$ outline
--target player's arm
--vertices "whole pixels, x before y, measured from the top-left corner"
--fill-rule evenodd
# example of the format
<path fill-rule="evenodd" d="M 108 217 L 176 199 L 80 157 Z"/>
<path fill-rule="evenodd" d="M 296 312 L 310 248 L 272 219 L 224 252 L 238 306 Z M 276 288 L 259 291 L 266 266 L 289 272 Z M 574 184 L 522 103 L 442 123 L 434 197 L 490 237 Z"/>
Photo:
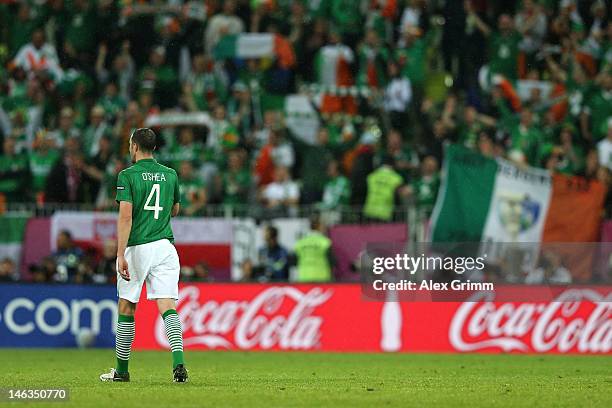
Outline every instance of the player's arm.
<path fill-rule="evenodd" d="M 178 177 L 177 176 L 174 191 L 174 204 L 172 208 L 171 215 L 173 217 L 177 216 L 179 214 L 180 208 L 180 193 Z"/>
<path fill-rule="evenodd" d="M 118 239 L 117 260 L 118 271 L 125 280 L 130 280 L 127 261 L 126 261 L 124 256 L 132 226 L 132 206 L 133 208 L 132 202 L 120 201 L 119 214 L 117 222 L 117 235 Z"/>
<path fill-rule="evenodd" d="M 116 200 L 119 204 L 119 213 L 117 221 L 117 237 L 118 241 L 117 250 L 117 270 L 125 281 L 130 279 L 128 268 L 128 264 L 124 256 L 131 231 L 132 225 L 132 213 L 133 205 L 131 185 L 128 178 L 123 171 L 118 175 L 117 184 L 117 189 Z"/>

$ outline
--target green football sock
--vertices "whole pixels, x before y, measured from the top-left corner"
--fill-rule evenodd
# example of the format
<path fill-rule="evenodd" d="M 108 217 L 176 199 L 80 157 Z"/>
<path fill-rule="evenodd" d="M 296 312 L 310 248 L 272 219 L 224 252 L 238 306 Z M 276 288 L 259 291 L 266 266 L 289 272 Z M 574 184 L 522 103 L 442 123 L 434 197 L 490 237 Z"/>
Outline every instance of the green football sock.
<path fill-rule="evenodd" d="M 135 334 L 135 327 L 134 316 L 124 315 L 119 315 L 118 320 L 116 338 L 116 356 L 117 360 L 116 367 L 117 372 L 124 374 L 128 372 L 128 366 L 131 349 Z"/>
<path fill-rule="evenodd" d="M 173 368 L 180 364 L 184 364 L 183 343 L 181 323 L 176 310 L 170 309 L 162 315 L 169 344 L 172 352 Z"/>

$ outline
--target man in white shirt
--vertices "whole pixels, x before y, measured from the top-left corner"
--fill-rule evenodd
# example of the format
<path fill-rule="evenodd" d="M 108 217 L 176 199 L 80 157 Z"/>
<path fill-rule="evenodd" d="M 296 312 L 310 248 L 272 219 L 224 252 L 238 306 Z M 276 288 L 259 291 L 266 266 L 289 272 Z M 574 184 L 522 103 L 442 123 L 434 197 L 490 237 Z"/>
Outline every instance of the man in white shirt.
<path fill-rule="evenodd" d="M 232 34 L 238 34 L 244 32 L 244 24 L 242 20 L 235 15 L 236 5 L 235 0 L 226 0 L 223 4 L 223 8 L 222 13 L 214 15 L 210 20 L 207 27 L 204 40 L 205 44 L 205 48 L 208 54 L 212 54 L 214 48 L 223 35 Z"/>
<path fill-rule="evenodd" d="M 261 199 L 266 208 L 270 210 L 288 210 L 290 215 L 296 210 L 300 195 L 298 184 L 290 179 L 288 168 L 283 166 L 278 166 L 275 168 L 274 181 L 266 186 L 261 193 Z"/>
<path fill-rule="evenodd" d="M 64 74 L 60 66 L 56 50 L 52 44 L 46 43 L 45 32 L 41 29 L 37 29 L 32 33 L 31 42 L 21 47 L 14 60 L 15 65 L 22 68 L 27 73 L 44 73 L 48 75 L 57 83 Z"/>

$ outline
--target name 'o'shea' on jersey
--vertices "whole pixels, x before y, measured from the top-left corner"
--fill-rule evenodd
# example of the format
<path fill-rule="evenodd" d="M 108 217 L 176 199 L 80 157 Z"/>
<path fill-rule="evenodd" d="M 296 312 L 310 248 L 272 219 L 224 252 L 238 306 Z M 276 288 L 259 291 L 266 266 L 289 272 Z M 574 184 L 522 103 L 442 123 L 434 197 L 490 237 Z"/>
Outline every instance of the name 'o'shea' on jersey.
<path fill-rule="evenodd" d="M 172 208 L 174 204 L 179 202 L 180 198 L 178 177 L 176 171 L 160 164 L 156 160 L 152 159 L 142 159 L 130 167 L 120 172 L 117 181 L 116 202 L 124 201 L 132 203 L 132 226 L 127 246 L 139 245 L 163 239 L 167 239 L 174 243 L 173 231 L 170 224 Z"/>

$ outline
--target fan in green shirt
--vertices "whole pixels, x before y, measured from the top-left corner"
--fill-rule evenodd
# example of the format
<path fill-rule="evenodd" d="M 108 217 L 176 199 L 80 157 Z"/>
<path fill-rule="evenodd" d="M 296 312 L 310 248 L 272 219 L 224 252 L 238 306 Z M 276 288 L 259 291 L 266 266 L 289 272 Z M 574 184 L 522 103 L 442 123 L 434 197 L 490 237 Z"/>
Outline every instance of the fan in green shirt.
<path fill-rule="evenodd" d="M 379 36 L 375 30 L 369 29 L 366 33 L 364 43 L 358 47 L 358 56 L 359 70 L 357 80 L 358 85 L 380 88 L 385 86 L 387 82 L 386 73 L 388 60 L 390 58 L 388 49 L 384 45 L 380 44 Z"/>
<path fill-rule="evenodd" d="M 438 190 L 440 185 L 439 168 L 438 162 L 436 158 L 432 156 L 428 156 L 423 159 L 421 167 L 421 173 L 410 186 L 410 192 L 414 198 L 418 210 L 427 217 L 431 215 L 437 196 Z"/>
<path fill-rule="evenodd" d="M 595 142 L 599 141 L 605 137 L 607 133 L 607 128 L 608 118 L 612 116 L 612 75 L 605 75 L 602 80 L 602 87 L 595 92 L 593 92 L 586 102 L 585 111 L 589 117 L 590 128 Z"/>
<path fill-rule="evenodd" d="M 53 140 L 44 137 L 41 137 L 36 147 L 30 155 L 29 160 L 29 165 L 32 178 L 32 185 L 33 189 L 36 193 L 45 191 L 47 177 L 56 162 L 60 157 L 59 151 L 52 148 Z"/>
<path fill-rule="evenodd" d="M 9 43 L 10 53 L 13 57 L 18 52 L 21 47 L 29 42 L 32 34 L 36 26 L 36 21 L 32 18 L 31 7 L 27 2 L 21 2 L 17 11 L 16 18 L 10 18 L 10 13 L 7 18 L 9 30 Z"/>
<path fill-rule="evenodd" d="M 234 206 L 243 205 L 247 205 L 249 191 L 251 184 L 251 174 L 244 164 L 245 160 L 244 152 L 237 150 L 232 150 L 228 156 L 228 168 L 222 174 L 220 182 L 221 182 L 222 198 L 223 204 Z"/>
<path fill-rule="evenodd" d="M 511 149 L 521 152 L 527 163 L 534 166 L 538 166 L 537 159 L 537 152 L 538 144 L 542 143 L 544 139 L 543 134 L 533 122 L 532 112 L 526 108 L 521 112 L 520 121 L 512 127 L 510 132 L 511 138 Z"/>
<path fill-rule="evenodd" d="M 7 137 L 4 141 L 2 155 L 0 155 L 0 193 L 4 194 L 9 202 L 29 201 L 24 195 L 28 187 L 29 175 L 29 167 L 28 156 L 25 154 L 18 154 L 16 151 L 16 143 L 15 139 L 11 137 Z"/>
<path fill-rule="evenodd" d="M 503 14 L 499 17 L 498 25 L 499 31 L 491 33 L 488 39 L 489 53 L 490 62 L 489 63 L 491 73 L 501 74 L 512 81 L 518 79 L 518 66 L 519 44 L 521 40 L 520 34 L 514 30 L 512 18 L 509 15 Z"/>
<path fill-rule="evenodd" d="M 127 102 L 120 96 L 118 92 L 118 88 L 117 84 L 113 82 L 109 82 L 109 83 L 105 85 L 103 94 L 98 101 L 96 105 L 102 106 L 106 114 L 110 118 L 115 118 L 119 112 L 123 111 L 127 106 Z"/>
<path fill-rule="evenodd" d="M 583 148 L 575 142 L 576 129 L 573 125 L 568 123 L 562 127 L 559 137 L 559 149 L 562 154 L 557 164 L 557 170 L 561 173 L 571 175 L 576 175 L 581 173 L 584 169 L 586 162 L 586 155 Z"/>
<path fill-rule="evenodd" d="M 198 178 L 194 171 L 193 166 L 191 161 L 186 160 L 181 162 L 179 167 L 179 171 L 181 179 L 180 190 L 180 201 L 183 206 L 183 213 L 187 216 L 193 216 L 200 215 L 206 203 L 206 192 L 204 184 L 202 180 Z"/>
<path fill-rule="evenodd" d="M 189 127 L 179 129 L 178 142 L 168 148 L 162 156 L 164 162 L 169 166 L 177 170 L 183 161 L 190 161 L 194 167 L 199 167 L 204 154 L 204 148 L 202 143 L 193 139 L 195 139 L 193 129 Z"/>
<path fill-rule="evenodd" d="M 471 3 L 467 2 L 468 6 L 467 11 L 468 17 L 483 34 L 487 37 L 489 52 L 489 66 L 491 74 L 500 74 L 512 81 L 516 80 L 518 76 L 518 66 L 519 44 L 521 40 L 521 36 L 514 28 L 514 23 L 512 17 L 507 14 L 501 14 L 498 19 L 498 31 L 493 31 L 474 11 L 471 7 Z"/>
<path fill-rule="evenodd" d="M 426 56 L 428 48 L 429 39 L 432 37 L 429 34 L 424 38 L 419 37 L 413 30 L 406 30 L 403 35 L 403 46 L 397 48 L 394 53 L 397 60 L 400 66 L 402 76 L 410 79 L 411 85 L 417 88 L 422 88 L 425 82 L 427 67 L 427 60 Z"/>
<path fill-rule="evenodd" d="M 141 89 L 150 88 L 154 89 L 155 103 L 159 105 L 161 109 L 171 108 L 175 105 L 179 92 L 178 76 L 173 67 L 165 62 L 166 52 L 164 46 L 158 46 L 150 53 L 149 64 L 142 69 L 139 76 L 139 81 Z"/>
<path fill-rule="evenodd" d="M 66 41 L 78 52 L 92 52 L 95 45 L 96 16 L 87 0 L 74 0 L 70 9 L 69 22 L 66 31 Z"/>
<path fill-rule="evenodd" d="M 355 0 L 329 0 L 329 9 L 331 20 L 338 30 L 343 34 L 354 34 L 362 31 L 363 29 L 361 11 L 359 6 L 355 4 Z"/>
<path fill-rule="evenodd" d="M 324 187 L 322 201 L 318 204 L 318 208 L 322 210 L 332 210 L 337 209 L 341 206 L 350 204 L 350 183 L 348 179 L 339 172 L 339 164 L 335 159 L 327 165 L 327 171 L 328 179 Z"/>

